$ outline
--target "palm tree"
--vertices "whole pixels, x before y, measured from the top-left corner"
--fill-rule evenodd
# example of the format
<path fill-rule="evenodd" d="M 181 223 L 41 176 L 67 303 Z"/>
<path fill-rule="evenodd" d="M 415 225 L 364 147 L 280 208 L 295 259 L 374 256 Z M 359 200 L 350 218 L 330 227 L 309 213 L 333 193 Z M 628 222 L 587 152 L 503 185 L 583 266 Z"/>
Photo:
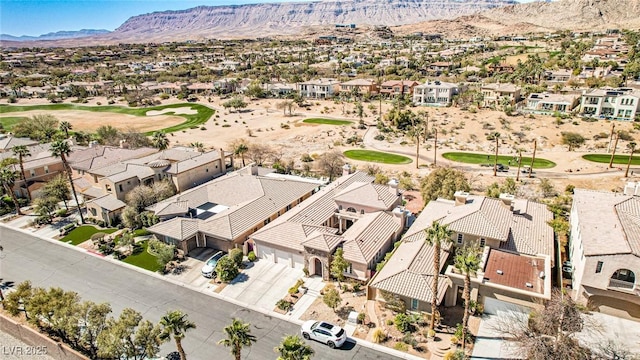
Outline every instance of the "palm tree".
<path fill-rule="evenodd" d="M 197 150 L 199 152 L 204 152 L 204 147 L 203 143 L 199 142 L 194 142 L 189 145 Z"/>
<path fill-rule="evenodd" d="M 627 165 L 625 174 L 625 178 L 627 178 L 629 173 L 630 167 L 630 166 L 635 148 L 637 144 L 636 143 L 632 141 L 633 142 L 628 143 L 627 147 L 630 149 L 630 152 Z"/>
<path fill-rule="evenodd" d="M 179 310 L 175 310 L 173 311 L 169 311 L 160 319 L 160 323 L 162 330 L 160 337 L 161 340 L 168 340 L 173 336 L 176 344 L 177 350 L 180 355 L 181 360 L 186 360 L 186 355 L 182 346 L 181 342 L 188 330 L 196 328 L 196 324 L 186 319 L 188 315 Z"/>
<path fill-rule="evenodd" d="M 465 300 L 464 307 L 465 307 L 464 312 L 462 328 L 462 348 L 464 352 L 468 327 L 471 284 L 471 275 L 476 273 L 479 269 L 479 265 L 481 260 L 479 254 L 479 249 L 474 246 L 465 246 L 457 249 L 454 264 L 455 268 L 465 275 L 464 284 L 463 299 Z"/>
<path fill-rule="evenodd" d="M 59 125 L 59 130 L 65 133 L 65 136 L 68 140 L 69 136 L 69 131 L 72 130 L 72 125 L 67 121 L 61 121 Z"/>
<path fill-rule="evenodd" d="M 12 153 L 18 157 L 19 166 L 20 164 L 21 180 L 24 182 L 28 197 L 29 200 L 31 200 L 31 196 L 28 184 L 27 185 L 26 178 L 24 168 L 24 158 L 32 155 L 31 154 L 27 146 L 23 145 L 19 145 L 12 148 Z"/>
<path fill-rule="evenodd" d="M 61 140 L 57 140 L 52 142 L 50 147 L 52 156 L 60 158 L 63 164 L 64 170 L 67 174 L 71 189 L 75 200 L 82 224 L 85 223 L 84 219 L 73 181 L 71 169 L 67 161 L 67 157 L 71 152 L 70 146 L 67 141 Z"/>
<path fill-rule="evenodd" d="M 497 176 L 497 165 L 498 157 L 499 143 L 500 133 L 496 132 L 494 133 L 493 134 L 493 138 L 494 136 L 496 142 L 495 149 L 494 169 L 494 176 Z"/>
<path fill-rule="evenodd" d="M 312 348 L 303 341 L 299 336 L 295 335 L 289 335 L 284 337 L 281 344 L 273 350 L 281 355 L 276 360 L 309 360 L 315 352 Z"/>
<path fill-rule="evenodd" d="M 161 131 L 156 131 L 155 133 L 154 131 L 152 138 L 152 145 L 160 150 L 163 150 L 167 149 L 169 145 L 169 141 L 165 133 Z"/>
<path fill-rule="evenodd" d="M 233 318 L 231 324 L 223 329 L 227 337 L 227 338 L 219 341 L 218 344 L 231 348 L 231 353 L 236 360 L 241 360 L 241 351 L 243 347 L 250 347 L 254 341 L 256 343 L 256 337 L 250 334 L 250 328 L 248 323 L 243 323 L 240 319 Z"/>
<path fill-rule="evenodd" d="M 434 279 L 432 287 L 432 292 L 431 317 L 430 330 L 434 330 L 435 326 L 435 316 L 438 304 L 438 283 L 440 271 L 440 254 L 442 245 L 446 245 L 451 243 L 451 239 L 452 231 L 445 225 L 440 224 L 437 220 L 434 220 L 429 228 L 425 229 L 426 235 L 426 243 L 434 247 L 434 259 L 433 263 L 434 267 Z"/>
<path fill-rule="evenodd" d="M 247 145 L 243 142 L 240 143 L 235 146 L 234 151 L 234 155 L 240 155 L 242 160 L 242 164 L 244 168 L 245 165 L 245 161 L 244 154 L 249 150 Z"/>
<path fill-rule="evenodd" d="M 16 213 L 19 215 L 22 215 L 20 208 L 20 205 L 13 189 L 14 184 L 17 177 L 16 172 L 12 170 L 8 167 L 5 167 L 0 170 L 0 182 L 8 195 L 10 195 L 16 209 Z"/>

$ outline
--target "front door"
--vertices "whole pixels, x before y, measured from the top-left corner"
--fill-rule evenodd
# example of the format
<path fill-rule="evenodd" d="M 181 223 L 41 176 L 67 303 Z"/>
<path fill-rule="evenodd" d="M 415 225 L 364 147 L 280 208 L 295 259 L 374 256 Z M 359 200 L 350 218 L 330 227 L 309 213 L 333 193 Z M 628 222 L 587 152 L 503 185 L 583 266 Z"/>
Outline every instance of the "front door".
<path fill-rule="evenodd" d="M 322 277 L 322 263 L 319 258 L 314 258 L 314 275 L 318 275 Z"/>

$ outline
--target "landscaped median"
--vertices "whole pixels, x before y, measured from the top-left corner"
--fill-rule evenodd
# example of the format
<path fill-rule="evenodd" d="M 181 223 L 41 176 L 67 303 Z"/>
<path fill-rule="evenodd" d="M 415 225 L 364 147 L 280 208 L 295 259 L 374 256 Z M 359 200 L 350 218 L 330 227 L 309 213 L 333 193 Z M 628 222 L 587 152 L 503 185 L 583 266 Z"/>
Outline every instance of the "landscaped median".
<path fill-rule="evenodd" d="M 315 124 L 336 125 L 340 126 L 343 125 L 352 125 L 353 123 L 352 121 L 346 120 L 327 119 L 325 118 L 309 118 L 304 120 L 303 119 L 303 123 Z"/>
<path fill-rule="evenodd" d="M 376 151 L 370 150 L 348 150 L 343 153 L 347 158 L 355 160 L 388 164 L 408 164 L 412 162 L 412 160 L 406 156 Z"/>
<path fill-rule="evenodd" d="M 611 154 L 588 154 L 581 157 L 588 161 L 600 163 L 609 163 L 611 159 Z M 622 164 L 626 165 L 629 160 L 629 155 L 615 155 L 613 161 L 614 164 Z M 631 160 L 631 165 L 640 165 L 640 156 L 633 156 Z"/>
<path fill-rule="evenodd" d="M 148 120 L 151 115 L 147 113 L 152 111 L 158 114 L 180 116 L 186 120 L 182 123 L 172 126 L 147 132 L 147 135 L 151 135 L 155 131 L 161 131 L 168 133 L 192 128 L 196 128 L 208 121 L 216 111 L 204 105 L 188 103 L 171 104 L 149 107 L 139 107 L 134 108 L 111 105 L 105 106 L 93 106 L 69 104 L 53 104 L 22 106 L 10 105 L 0 105 L 0 114 L 16 113 L 17 114 L 32 111 L 49 111 L 64 110 L 96 112 L 107 112 L 144 117 Z M 15 125 L 21 117 L 0 117 L 0 123 L 5 127 L 9 127 Z M 179 111 L 176 109 L 182 109 L 187 108 L 196 112 L 194 113 L 187 113 L 183 111 Z M 170 111 L 172 109 L 177 111 Z"/>
<path fill-rule="evenodd" d="M 449 152 L 441 154 L 445 159 L 457 162 L 471 164 L 488 164 L 493 165 L 495 161 L 495 155 L 489 154 L 458 152 Z M 536 157 L 532 167 L 535 169 L 546 169 L 556 167 L 555 163 L 546 159 Z M 508 155 L 498 155 L 498 162 L 504 165 L 509 164 L 512 166 L 517 166 L 518 162 L 518 156 Z M 530 166 L 532 158 L 530 157 L 522 157 L 521 166 Z"/>

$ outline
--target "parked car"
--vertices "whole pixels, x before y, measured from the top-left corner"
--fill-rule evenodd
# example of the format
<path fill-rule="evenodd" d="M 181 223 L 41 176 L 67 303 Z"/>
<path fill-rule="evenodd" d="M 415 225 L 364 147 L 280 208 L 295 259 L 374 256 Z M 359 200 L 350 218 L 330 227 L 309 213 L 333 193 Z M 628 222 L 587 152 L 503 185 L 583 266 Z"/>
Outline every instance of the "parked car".
<path fill-rule="evenodd" d="M 301 331 L 303 337 L 308 340 L 311 339 L 327 344 L 331 348 L 341 347 L 345 342 L 347 337 L 343 328 L 324 321 L 319 321 L 309 320 L 302 324 Z"/>
<path fill-rule="evenodd" d="M 221 251 L 219 251 L 207 260 L 204 266 L 202 267 L 201 272 L 204 277 L 209 278 L 215 277 L 216 273 L 215 272 L 216 266 L 218 262 L 222 257 L 226 255 L 226 253 Z"/>

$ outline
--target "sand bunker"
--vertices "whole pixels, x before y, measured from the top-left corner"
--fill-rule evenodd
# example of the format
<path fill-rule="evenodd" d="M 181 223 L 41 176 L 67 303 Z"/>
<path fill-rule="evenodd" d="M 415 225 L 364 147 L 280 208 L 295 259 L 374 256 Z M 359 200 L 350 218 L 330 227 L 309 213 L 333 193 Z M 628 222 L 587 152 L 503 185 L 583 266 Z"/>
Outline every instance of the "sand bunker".
<path fill-rule="evenodd" d="M 190 107 L 181 107 L 177 108 L 168 108 L 161 110 L 153 110 L 147 111 L 146 115 L 148 116 L 152 116 L 161 115 L 167 113 L 173 113 L 177 115 L 191 115 L 199 113 L 198 112 L 198 111 L 193 109 Z"/>
<path fill-rule="evenodd" d="M 155 116 L 151 119 L 146 117 L 107 112 L 97 112 L 73 110 L 36 110 L 32 111 L 8 113 L 1 114 L 0 117 L 22 116 L 28 117 L 47 114 L 52 115 L 61 121 L 66 121 L 70 122 L 74 130 L 87 131 L 94 131 L 99 127 L 103 125 L 110 125 L 121 130 L 130 129 L 141 132 L 157 130 L 176 125 L 186 121 L 183 117 L 171 115 L 163 115 Z M 175 109 L 166 109 L 170 111 Z"/>

